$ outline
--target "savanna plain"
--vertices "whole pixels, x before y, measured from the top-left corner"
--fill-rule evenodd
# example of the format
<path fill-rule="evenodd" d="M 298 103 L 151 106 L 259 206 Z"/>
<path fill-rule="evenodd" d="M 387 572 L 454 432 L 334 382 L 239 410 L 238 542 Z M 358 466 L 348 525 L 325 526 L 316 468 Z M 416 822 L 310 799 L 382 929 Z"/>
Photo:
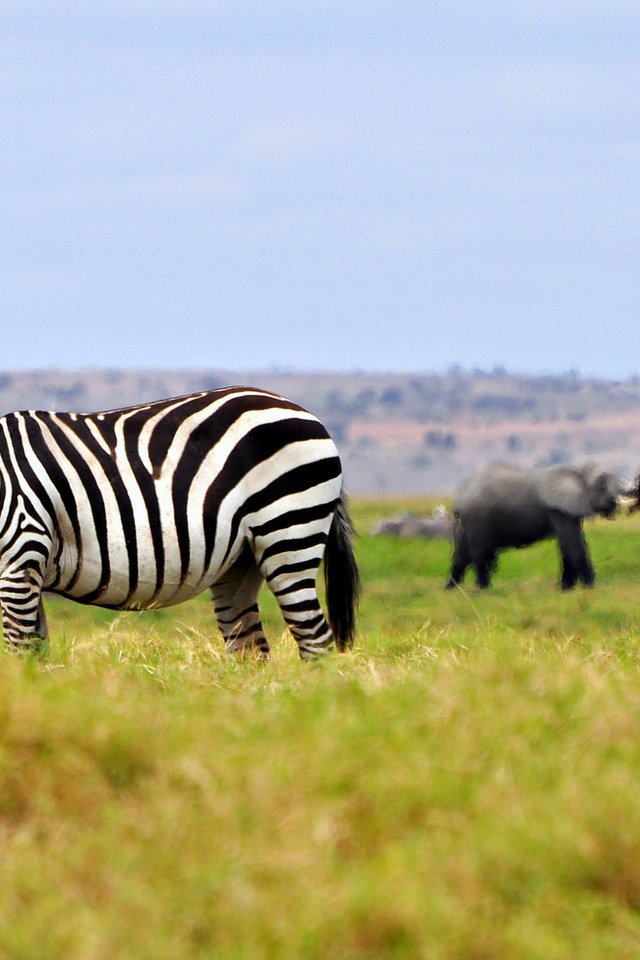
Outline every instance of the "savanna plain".
<path fill-rule="evenodd" d="M 273 656 L 267 665 L 232 659 L 221 648 L 207 597 L 164 611 L 124 615 L 48 599 L 51 650 L 43 660 L 3 656 L 0 677 L 0 958 L 12 960 L 426 960 L 590 960 L 640 957 L 640 516 L 585 523 L 597 577 L 594 590 L 557 591 L 558 559 L 552 542 L 504 554 L 492 590 L 443 590 L 451 547 L 445 542 L 371 537 L 374 521 L 407 508 L 429 514 L 432 502 L 356 501 L 352 503 L 363 588 L 357 646 L 313 664 L 301 663 L 270 596 L 261 597 Z"/>

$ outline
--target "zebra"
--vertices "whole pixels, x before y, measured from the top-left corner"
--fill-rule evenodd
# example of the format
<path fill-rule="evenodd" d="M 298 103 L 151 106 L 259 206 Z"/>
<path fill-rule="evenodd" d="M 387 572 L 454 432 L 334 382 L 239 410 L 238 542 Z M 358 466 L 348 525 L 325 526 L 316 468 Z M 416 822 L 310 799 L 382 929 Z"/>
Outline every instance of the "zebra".
<path fill-rule="evenodd" d="M 16 650 L 47 650 L 48 631 L 42 596 L 44 591 L 111 609 L 139 610 L 174 605 L 210 589 L 219 630 L 228 650 L 268 658 L 269 650 L 258 608 L 258 592 L 265 582 L 274 595 L 303 660 L 327 651 L 334 641 L 340 651 L 353 644 L 360 583 L 340 458 L 328 431 L 314 415 L 280 395 L 251 387 L 234 386 L 95 413 L 19 411 L 0 416 L 0 604 L 5 645 Z M 317 579 L 323 559 L 327 619 L 318 600 Z"/>

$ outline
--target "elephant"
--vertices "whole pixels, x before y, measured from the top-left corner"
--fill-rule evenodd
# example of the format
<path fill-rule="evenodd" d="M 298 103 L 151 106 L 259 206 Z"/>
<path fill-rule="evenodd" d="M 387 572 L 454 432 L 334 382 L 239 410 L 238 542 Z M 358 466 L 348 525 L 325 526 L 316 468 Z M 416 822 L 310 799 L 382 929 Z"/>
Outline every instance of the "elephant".
<path fill-rule="evenodd" d="M 490 586 L 492 573 L 496 570 L 498 552 L 504 548 L 521 548 L 543 539 L 556 537 L 562 558 L 561 589 L 572 589 L 579 580 L 586 586 L 594 585 L 595 575 L 582 527 L 583 518 L 597 515 L 612 517 L 624 492 L 622 480 L 592 464 L 576 467 L 562 464 L 549 468 L 522 468 L 505 464 L 494 464 L 472 477 L 461 490 L 454 505 L 454 547 L 450 574 L 446 587 L 452 588 L 462 583 L 466 569 L 471 565 L 475 568 L 477 586 L 482 589 Z"/>

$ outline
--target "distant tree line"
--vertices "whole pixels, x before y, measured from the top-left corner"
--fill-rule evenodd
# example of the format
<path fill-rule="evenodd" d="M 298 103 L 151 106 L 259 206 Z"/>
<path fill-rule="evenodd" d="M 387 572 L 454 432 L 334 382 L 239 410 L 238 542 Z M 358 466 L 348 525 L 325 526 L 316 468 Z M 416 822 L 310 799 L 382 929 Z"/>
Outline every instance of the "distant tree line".
<path fill-rule="evenodd" d="M 508 420 L 541 422 L 566 419 L 578 422 L 597 412 L 618 412 L 640 407 L 640 379 L 617 382 L 583 378 L 573 370 L 565 374 L 538 376 L 509 374 L 501 367 L 489 372 L 467 371 L 454 367 L 443 373 L 408 374 L 330 373 L 307 374 L 275 371 L 252 373 L 220 370 L 186 371 L 127 371 L 123 370 L 75 371 L 0 372 L 0 407 L 4 410 L 45 405 L 67 409 L 96 409 L 101 406 L 131 403 L 182 393 L 247 382 L 283 393 L 335 425 L 343 433 L 352 421 L 406 420 L 447 425 L 455 421 L 493 424 Z"/>

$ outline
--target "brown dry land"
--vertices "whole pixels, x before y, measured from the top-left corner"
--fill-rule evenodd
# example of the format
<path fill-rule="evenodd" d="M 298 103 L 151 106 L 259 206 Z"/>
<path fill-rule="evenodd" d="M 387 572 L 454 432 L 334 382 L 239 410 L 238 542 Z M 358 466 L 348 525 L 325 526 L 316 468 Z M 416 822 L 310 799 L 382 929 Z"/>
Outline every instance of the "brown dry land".
<path fill-rule="evenodd" d="M 561 375 L 536 376 L 511 374 L 499 369 L 491 372 L 454 370 L 442 373 L 389 374 L 269 371 L 189 370 L 131 371 L 127 370 L 0 372 L 0 413 L 16 409 L 100 410 L 230 384 L 251 384 L 286 395 L 318 415 L 335 437 L 344 461 L 348 487 L 353 494 L 451 494 L 467 477 L 490 461 L 501 460 L 528 466 L 593 460 L 627 478 L 640 472 L 640 380 L 614 382 L 581 377 L 573 372 Z"/>
<path fill-rule="evenodd" d="M 440 493 L 445 495 L 455 490 L 465 478 L 486 464 L 499 460 L 528 466 L 549 465 L 553 463 L 595 461 L 625 477 L 632 478 L 640 472 L 640 412 L 630 411 L 625 413 L 595 415 L 579 423 L 568 419 L 549 422 L 504 421 L 488 424 L 453 419 L 447 422 L 445 434 L 441 423 L 386 420 L 372 422 L 355 421 L 348 426 L 345 451 L 357 477 L 357 486 L 365 492 Z M 376 471 L 376 483 L 368 488 L 366 471 Z M 443 436 L 440 447 L 436 442 L 424 439 Z"/>

